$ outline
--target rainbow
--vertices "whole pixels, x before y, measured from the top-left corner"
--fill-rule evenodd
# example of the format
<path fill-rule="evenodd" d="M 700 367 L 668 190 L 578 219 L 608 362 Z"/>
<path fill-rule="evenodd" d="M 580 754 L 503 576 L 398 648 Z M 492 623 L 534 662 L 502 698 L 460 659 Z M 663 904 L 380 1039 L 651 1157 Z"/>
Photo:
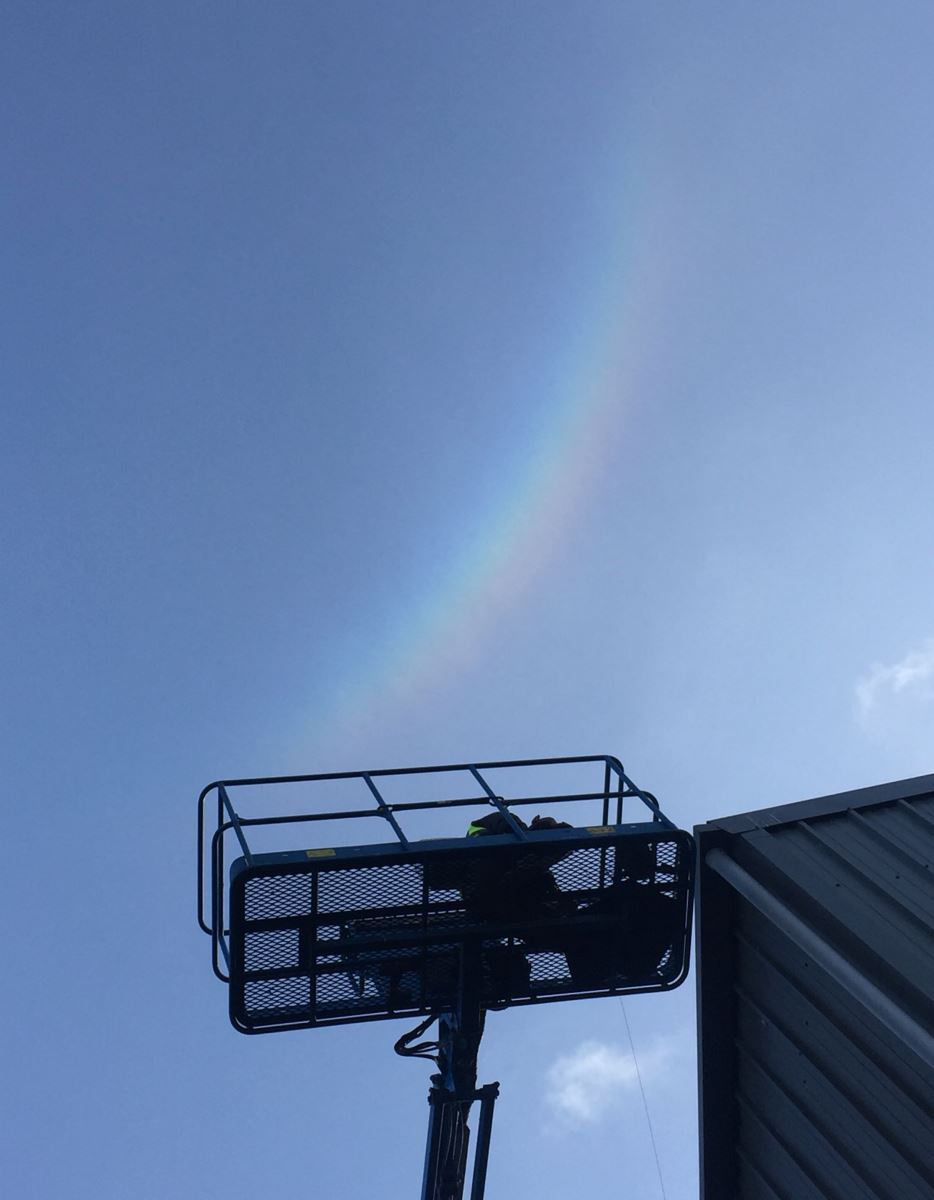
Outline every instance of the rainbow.
<path fill-rule="evenodd" d="M 637 271 L 633 257 L 619 248 L 602 271 L 602 285 L 590 291 L 601 298 L 581 322 L 580 333 L 563 347 L 563 363 L 555 364 L 549 398 L 543 404 L 537 439 L 531 449 L 526 445 L 503 477 L 511 481 L 501 494 L 490 501 L 470 536 L 465 536 L 442 569 L 438 582 L 406 600 L 377 652 L 348 672 L 326 698 L 328 716 L 315 722 L 313 740 L 319 744 L 374 714 L 388 700 L 395 705 L 414 701 L 470 665 L 503 615 L 513 608 L 569 545 L 570 537 L 585 516 L 591 498 L 613 466 L 609 457 L 620 441 L 620 431 L 638 398 L 637 384 L 658 329 L 658 296 L 664 271 Z M 641 281 L 638 287 L 626 286 L 635 277 Z"/>

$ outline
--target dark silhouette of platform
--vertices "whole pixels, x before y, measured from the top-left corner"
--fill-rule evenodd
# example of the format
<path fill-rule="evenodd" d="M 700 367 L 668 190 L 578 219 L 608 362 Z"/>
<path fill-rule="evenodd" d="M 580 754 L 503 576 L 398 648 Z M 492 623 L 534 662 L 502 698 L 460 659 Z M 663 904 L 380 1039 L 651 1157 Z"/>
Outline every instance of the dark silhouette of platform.
<path fill-rule="evenodd" d="M 217 973 L 229 981 L 230 1018 L 237 1029 L 251 1033 L 456 1011 L 467 971 L 484 1009 L 672 988 L 682 982 L 688 970 L 693 862 L 692 838 L 665 819 L 652 796 L 633 787 L 615 759 L 602 757 L 485 764 L 213 784 L 201 796 L 202 831 L 207 797 L 216 790 L 218 820 L 211 846 L 212 922 Z M 513 820 L 507 834 L 411 841 L 403 834 L 396 816 L 406 811 L 456 806 L 514 816 L 522 805 L 544 806 L 572 818 L 571 804 L 596 800 L 601 825 L 532 831 Z M 338 778 L 364 780 L 375 800 L 370 809 L 243 819 L 237 815 L 229 795 L 239 787 L 272 789 L 285 782 L 321 783 Z M 246 838 L 252 826 L 288 825 L 294 845 L 297 821 L 307 838 L 318 819 L 349 820 L 381 816 L 396 836 L 395 842 L 253 853 Z M 507 798 L 494 793 L 481 772 L 590 762 L 603 767 L 603 788 L 588 792 Z M 478 783 L 478 796 L 387 804 L 376 785 L 382 775 L 438 775 L 468 771 Z M 225 898 L 223 843 L 225 835 L 237 837 L 242 854 L 231 864 Z M 623 822 L 623 800 L 636 802 L 628 806 L 639 820 Z"/>

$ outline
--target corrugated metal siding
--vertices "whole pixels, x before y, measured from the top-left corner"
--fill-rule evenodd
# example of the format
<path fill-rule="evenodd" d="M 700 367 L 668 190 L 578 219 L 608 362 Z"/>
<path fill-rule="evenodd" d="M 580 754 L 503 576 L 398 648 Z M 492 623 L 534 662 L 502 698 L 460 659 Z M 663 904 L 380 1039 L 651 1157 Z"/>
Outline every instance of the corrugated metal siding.
<path fill-rule="evenodd" d="M 913 796 L 785 822 L 762 813 L 741 832 L 729 832 L 730 821 L 696 830 L 701 858 L 699 920 L 706 929 L 698 941 L 701 1046 L 702 1198 L 713 1200 L 929 1200 L 934 1196 L 934 1080 L 923 1058 L 797 945 L 781 927 L 703 867 L 706 850 L 716 845 L 926 1030 L 934 1033 L 934 795 Z M 727 922 L 731 932 L 728 949 L 713 957 L 717 922 Z M 704 888 L 711 890 L 711 902 L 705 914 Z"/>

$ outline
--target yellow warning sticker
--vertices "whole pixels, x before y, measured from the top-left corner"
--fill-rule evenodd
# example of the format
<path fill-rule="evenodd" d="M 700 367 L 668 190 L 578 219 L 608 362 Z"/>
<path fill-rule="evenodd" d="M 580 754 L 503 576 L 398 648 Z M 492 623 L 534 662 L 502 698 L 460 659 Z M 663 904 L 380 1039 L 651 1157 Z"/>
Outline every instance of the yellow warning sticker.
<path fill-rule="evenodd" d="M 334 848 L 318 848 L 314 849 L 307 849 L 305 852 L 307 857 L 312 858 L 334 856 L 336 852 Z"/>
<path fill-rule="evenodd" d="M 615 827 L 607 825 L 601 826 L 587 827 L 588 832 L 594 835 L 612 833 Z"/>

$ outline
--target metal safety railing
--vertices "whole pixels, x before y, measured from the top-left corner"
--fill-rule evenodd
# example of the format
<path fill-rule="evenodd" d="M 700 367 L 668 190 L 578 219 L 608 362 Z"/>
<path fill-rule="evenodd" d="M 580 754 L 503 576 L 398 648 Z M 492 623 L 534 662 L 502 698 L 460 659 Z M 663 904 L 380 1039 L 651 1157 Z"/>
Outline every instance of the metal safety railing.
<path fill-rule="evenodd" d="M 411 844 L 399 823 L 397 814 L 486 805 L 501 811 L 516 837 L 521 840 L 526 835 L 509 810 L 529 805 L 600 802 L 602 825 L 622 823 L 626 799 L 640 802 L 648 811 L 650 821 L 663 827 L 676 828 L 662 813 L 655 795 L 634 785 L 616 756 L 588 755 L 326 773 L 229 779 L 212 782 L 203 789 L 198 798 L 198 920 L 200 928 L 213 939 L 213 971 L 224 983 L 229 981 L 229 927 L 226 920 L 225 889 L 226 838 L 233 834 L 247 864 L 254 858 L 246 836 L 248 830 L 329 821 L 357 821 L 376 818 L 389 826 L 396 841 L 407 849 Z M 274 788 L 295 784 L 318 785 L 359 779 L 373 798 L 368 808 L 330 809 L 283 815 L 243 816 L 236 811 L 230 795 L 241 789 Z M 553 794 L 509 795 L 492 788 L 483 773 L 555 767 L 581 766 L 594 763 L 603 767 L 602 788 Z M 375 781 L 403 777 L 468 773 L 481 788 L 480 794 L 431 800 L 387 802 Z"/>

